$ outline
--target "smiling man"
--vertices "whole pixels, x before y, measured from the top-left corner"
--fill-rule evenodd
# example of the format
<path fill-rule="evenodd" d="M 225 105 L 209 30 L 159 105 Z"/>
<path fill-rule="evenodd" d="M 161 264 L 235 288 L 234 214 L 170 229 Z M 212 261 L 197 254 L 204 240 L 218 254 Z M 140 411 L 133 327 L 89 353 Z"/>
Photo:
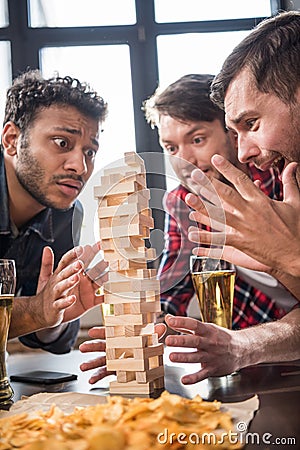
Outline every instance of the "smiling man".
<path fill-rule="evenodd" d="M 238 146 L 238 156 L 241 163 L 253 163 L 259 168 L 265 171 L 275 167 L 283 170 L 282 175 L 284 198 L 282 202 L 270 199 L 261 191 L 259 183 L 254 183 L 248 176 L 220 154 L 212 155 L 211 164 L 227 180 L 226 184 L 216 178 L 208 179 L 205 173 L 196 168 L 191 177 L 211 203 L 221 199 L 226 219 L 225 233 L 223 225 L 214 223 L 214 232 L 191 227 L 188 238 L 202 246 L 193 251 L 205 256 L 209 251 L 203 244 L 209 245 L 213 242 L 225 243 L 222 257 L 236 264 L 248 268 L 267 272 L 277 278 L 294 295 L 295 307 L 280 320 L 236 331 L 222 329 L 211 324 L 203 324 L 191 318 L 166 317 L 167 324 L 178 330 L 186 330 L 187 334 L 167 337 L 166 344 L 177 347 L 181 345 L 194 351 L 172 353 L 169 359 L 183 363 L 201 362 L 201 371 L 183 377 L 183 383 L 192 383 L 213 375 L 223 375 L 247 366 L 265 362 L 292 361 L 300 358 L 300 220 L 300 195 L 299 191 L 300 173 L 300 134 L 300 12 L 288 12 L 264 21 L 247 36 L 233 51 L 226 60 L 221 71 L 212 84 L 212 99 L 225 109 L 227 128 L 236 135 Z M 210 224 L 204 203 L 201 198 L 190 193 L 186 197 L 186 203 L 195 210 L 190 217 L 204 225 Z M 213 255 L 214 249 L 210 247 L 209 252 Z"/>
<path fill-rule="evenodd" d="M 212 162 L 215 168 L 237 188 L 237 193 L 217 182 L 213 184 L 224 203 L 227 222 L 225 256 L 238 264 L 272 273 L 296 295 L 300 297 L 300 196 L 299 192 L 300 174 L 300 39 L 300 13 L 294 11 L 280 14 L 264 21 L 245 38 L 228 57 L 212 85 L 212 99 L 225 109 L 227 126 L 236 134 L 238 142 L 238 156 L 241 163 L 252 162 L 263 171 L 275 166 L 280 168 L 284 185 L 284 201 L 280 203 L 271 201 L 262 195 L 253 183 L 222 157 L 214 155 Z M 198 220 L 205 220 L 205 207 L 193 197 L 187 200 L 199 211 Z M 208 244 L 213 236 L 204 232 L 197 239 L 195 229 L 189 237 L 196 241 Z"/>
<path fill-rule="evenodd" d="M 190 210 L 184 202 L 187 195 L 196 187 L 191 178 L 191 172 L 198 167 L 210 181 L 215 178 L 222 182 L 228 182 L 211 164 L 211 158 L 215 153 L 219 153 L 251 178 L 260 181 L 262 190 L 267 195 L 278 200 L 282 198 L 281 185 L 276 170 L 271 169 L 264 173 L 256 169 L 253 164 L 242 164 L 237 157 L 235 134 L 225 129 L 224 111 L 217 107 L 209 98 L 211 84 L 214 77 L 208 74 L 188 74 L 175 81 L 162 91 L 158 89 L 144 104 L 145 115 L 149 123 L 158 130 L 160 144 L 164 150 L 180 182 L 179 186 L 167 194 L 165 200 L 166 219 L 165 226 L 165 245 L 159 273 L 161 288 L 161 303 L 163 312 L 178 315 L 186 315 L 189 303 L 195 292 L 189 270 L 189 258 L 195 245 L 188 238 L 188 228 L 195 223 L 188 219 Z M 291 306 L 285 311 L 277 305 L 274 297 L 264 294 L 263 282 L 259 289 L 243 278 L 243 274 L 239 274 L 236 280 L 232 329 L 238 329 L 280 318 Z M 273 295 L 279 295 L 274 289 Z"/>
<path fill-rule="evenodd" d="M 28 346 L 41 348 L 57 353 L 62 353 L 70 350 L 76 338 L 79 326 L 77 318 L 100 301 L 94 293 L 99 286 L 83 273 L 83 265 L 88 265 L 99 249 L 97 245 L 72 250 L 74 245 L 78 245 L 83 212 L 81 204 L 76 200 L 92 173 L 98 146 L 99 128 L 106 117 L 107 106 L 101 97 L 77 80 L 70 77 L 43 79 L 38 71 L 28 71 L 15 79 L 7 94 L 0 160 L 0 190 L 1 194 L 0 211 L 1 218 L 0 231 L 0 257 L 14 259 L 16 263 L 17 283 L 9 337 L 22 336 L 21 341 Z M 104 263 L 99 263 L 98 272 L 103 271 Z M 83 263 L 76 261 L 80 257 Z"/>

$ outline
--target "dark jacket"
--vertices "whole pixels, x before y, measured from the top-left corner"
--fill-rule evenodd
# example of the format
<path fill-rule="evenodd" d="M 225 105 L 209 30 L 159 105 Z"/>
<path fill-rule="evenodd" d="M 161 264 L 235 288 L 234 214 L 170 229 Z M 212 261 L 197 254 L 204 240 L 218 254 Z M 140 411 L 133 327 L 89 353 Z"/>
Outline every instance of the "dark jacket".
<path fill-rule="evenodd" d="M 35 294 L 37 285 L 41 262 L 42 253 L 44 246 L 50 246 L 54 253 L 56 267 L 62 255 L 79 243 L 80 233 L 83 215 L 83 207 L 77 200 L 71 209 L 63 211 L 46 208 L 34 217 L 19 230 L 18 234 L 14 233 L 10 222 L 8 200 L 8 195 L 3 154 L 0 150 L 0 259 L 14 259 L 16 264 L 17 279 L 16 296 L 30 296 Z M 34 348 L 40 348 L 57 354 L 69 352 L 74 344 L 79 330 L 79 319 L 70 323 L 63 333 L 56 341 L 49 344 L 45 344 L 38 340 L 35 333 L 20 337 L 20 341 L 27 346 Z"/>

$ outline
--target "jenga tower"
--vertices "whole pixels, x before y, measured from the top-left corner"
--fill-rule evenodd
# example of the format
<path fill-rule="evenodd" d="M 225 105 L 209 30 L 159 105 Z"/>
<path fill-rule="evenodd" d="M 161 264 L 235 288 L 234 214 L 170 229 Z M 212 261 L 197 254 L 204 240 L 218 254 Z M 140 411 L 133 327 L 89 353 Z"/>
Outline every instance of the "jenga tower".
<path fill-rule="evenodd" d="M 101 244 L 104 252 L 104 259 L 109 262 L 108 280 L 104 285 L 104 304 L 109 306 L 109 314 L 104 314 L 104 318 L 106 333 L 106 347 L 107 369 L 117 373 L 117 381 L 110 382 L 110 394 L 150 394 L 157 389 L 163 389 L 164 385 L 163 350 L 163 344 L 158 342 L 158 335 L 153 331 L 157 313 L 161 311 L 160 304 L 160 288 L 159 282 L 156 278 L 156 270 L 147 268 L 147 261 L 155 258 L 155 249 L 145 247 L 144 239 L 148 238 L 153 227 L 153 220 L 149 206 L 149 191 L 146 186 L 146 178 L 144 162 L 135 152 L 125 153 L 121 166 L 104 169 L 104 174 L 101 178 L 101 185 L 94 188 L 95 196 L 98 200 L 98 212 Z"/>

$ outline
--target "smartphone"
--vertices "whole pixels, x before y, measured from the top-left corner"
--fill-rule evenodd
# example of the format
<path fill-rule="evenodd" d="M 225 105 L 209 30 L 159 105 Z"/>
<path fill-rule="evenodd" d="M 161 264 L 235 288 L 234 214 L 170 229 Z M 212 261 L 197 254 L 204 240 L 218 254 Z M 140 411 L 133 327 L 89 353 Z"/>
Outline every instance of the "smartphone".
<path fill-rule="evenodd" d="M 53 384 L 76 380 L 78 376 L 74 374 L 61 372 L 36 370 L 38 371 L 33 371 L 12 375 L 10 376 L 10 380 L 19 382 L 37 384 Z"/>

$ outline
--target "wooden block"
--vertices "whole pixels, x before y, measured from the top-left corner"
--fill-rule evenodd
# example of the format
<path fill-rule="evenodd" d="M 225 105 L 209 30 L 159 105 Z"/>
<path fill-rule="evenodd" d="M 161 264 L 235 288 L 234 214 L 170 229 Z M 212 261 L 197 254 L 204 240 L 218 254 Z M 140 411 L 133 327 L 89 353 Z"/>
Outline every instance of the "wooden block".
<path fill-rule="evenodd" d="M 104 239 L 109 239 L 127 236 L 138 236 L 146 238 L 150 238 L 150 234 L 149 227 L 144 226 L 140 224 L 129 224 L 127 225 L 103 228 L 100 229 L 100 236 L 101 240 Z"/>
<path fill-rule="evenodd" d="M 111 228 L 112 224 L 112 219 L 110 218 L 100 218 L 99 221 L 99 227 L 100 229 L 105 228 Z"/>
<path fill-rule="evenodd" d="M 130 249 L 121 248 L 109 249 L 103 249 L 104 255 L 104 259 L 109 262 L 112 261 L 119 260 L 124 260 L 147 261 L 148 259 L 148 250 L 145 246 L 137 249 L 132 248 Z M 101 247 L 102 245 L 102 239 L 101 241 Z"/>
<path fill-rule="evenodd" d="M 112 184 L 114 184 L 118 182 L 123 178 L 121 173 L 111 173 L 109 174 L 105 174 L 101 176 L 100 181 L 100 185 L 103 186 L 107 186 L 109 190 Z M 104 171 L 105 173 L 105 170 Z"/>
<path fill-rule="evenodd" d="M 115 316 L 117 316 L 126 314 L 130 314 L 153 313 L 157 313 L 161 312 L 161 308 L 160 301 L 156 301 L 158 302 L 144 302 L 142 303 L 138 302 L 124 303 L 114 304 L 114 312 Z"/>
<path fill-rule="evenodd" d="M 115 245 L 119 248 L 130 249 L 137 249 L 141 247 L 145 246 L 145 244 L 144 239 L 138 236 L 124 236 L 126 237 L 121 237 L 114 240 Z"/>
<path fill-rule="evenodd" d="M 101 185 L 102 187 L 106 186 L 109 191 L 112 186 L 118 183 L 123 183 L 129 181 L 136 181 L 144 187 L 146 187 L 146 176 L 145 172 L 137 170 L 133 170 L 127 167 L 123 167 L 125 168 L 120 168 L 120 173 L 113 173 L 112 169 L 104 169 L 104 174 L 101 178 Z"/>
<path fill-rule="evenodd" d="M 143 279 L 148 278 L 152 278 L 156 279 L 157 275 L 157 270 L 155 269 L 135 269 L 137 270 L 132 269 L 130 270 L 128 270 L 124 271 L 125 275 L 129 277 L 139 278 Z"/>
<path fill-rule="evenodd" d="M 125 331 L 125 327 L 123 326 L 106 326 L 105 329 L 106 339 L 112 337 L 117 337 L 124 336 Z"/>
<path fill-rule="evenodd" d="M 119 261 L 119 265 L 117 265 L 115 269 L 114 267 L 114 271 L 130 270 L 132 268 L 143 268 L 148 266 L 144 264 L 144 267 L 138 267 L 138 265 L 133 263 L 137 263 L 139 264 L 143 262 L 146 263 L 147 261 L 155 259 L 156 255 L 155 253 L 155 249 L 143 247 L 141 247 L 137 249 L 121 249 L 123 248 L 111 250 L 107 249 L 103 250 L 104 254 L 104 259 L 110 263 L 111 262 Z M 101 241 L 101 247 L 102 245 L 102 239 Z"/>
<path fill-rule="evenodd" d="M 158 367 L 163 365 L 163 356 L 161 355 L 157 355 L 159 356 L 155 356 L 151 357 L 148 359 L 149 363 L 149 367 L 150 369 Z"/>
<path fill-rule="evenodd" d="M 129 309 L 128 313 L 134 314 L 145 313 L 149 313 L 147 312 L 153 313 L 157 313 L 161 312 L 161 306 L 160 301 L 155 301 L 157 302 L 153 302 L 135 303 L 129 304 Z M 125 313 L 127 313 L 127 310 L 125 310 Z M 117 315 L 117 312 L 114 313 Z"/>
<path fill-rule="evenodd" d="M 149 323 L 145 325 L 121 325 L 105 326 L 106 336 L 106 338 L 111 337 L 117 337 L 144 336 L 151 336 L 155 334 L 154 331 L 154 323 Z"/>
<path fill-rule="evenodd" d="M 146 214 L 141 213 L 137 213 L 135 214 L 129 215 L 124 215 L 120 216 L 116 215 L 111 218 L 111 226 L 115 227 L 116 226 L 122 226 L 134 224 L 139 224 L 143 226 L 147 227 L 151 229 L 154 227 L 154 221 L 152 217 Z M 100 221 L 100 225 L 101 227 L 101 223 Z"/>
<path fill-rule="evenodd" d="M 149 208 L 143 208 L 137 203 L 122 203 L 118 205 L 112 206 L 104 206 L 100 200 L 98 208 L 98 217 L 101 218 L 117 216 L 130 215 L 136 214 L 140 212 L 141 212 L 147 216 L 148 212 Z"/>
<path fill-rule="evenodd" d="M 130 381 L 136 380 L 135 379 L 135 374 L 134 372 L 122 371 L 117 371 L 117 382 L 120 383 L 127 383 Z"/>
<path fill-rule="evenodd" d="M 149 280 L 157 280 L 156 276 L 158 272 L 154 269 L 139 269 L 137 270 L 115 271 L 110 270 L 107 274 L 107 281 L 114 282 L 119 282 L 131 280 L 132 278 L 140 280 L 148 279 Z"/>
<path fill-rule="evenodd" d="M 160 377 L 162 378 L 158 378 L 153 381 L 154 387 L 155 390 L 164 389 L 164 377 Z"/>
<path fill-rule="evenodd" d="M 147 370 L 148 371 L 136 372 L 135 375 L 136 381 L 139 383 L 145 383 L 153 381 L 156 379 L 165 377 L 164 376 L 164 367 L 162 366 L 156 368 Z"/>
<path fill-rule="evenodd" d="M 105 319 L 105 325 L 107 326 L 126 325 L 145 325 L 149 322 L 148 318 L 148 314 L 123 314 L 125 315 L 113 316 L 106 316 Z"/>
<path fill-rule="evenodd" d="M 146 269 L 147 267 L 147 262 L 148 258 L 141 259 L 137 260 L 117 259 L 112 258 L 109 264 L 111 269 L 115 271 L 121 270 L 141 269 Z"/>
<path fill-rule="evenodd" d="M 127 281 L 121 282 L 122 281 L 112 282 L 105 282 L 103 285 L 104 293 L 113 293 L 111 294 L 120 293 L 132 292 L 147 291 L 160 291 L 160 284 L 159 280 L 153 279 L 129 279 L 128 277 Z"/>
<path fill-rule="evenodd" d="M 128 203 L 129 194 L 118 194 L 114 195 L 111 195 L 107 197 L 107 206 L 109 207 L 114 206 L 118 206 L 122 204 Z"/>
<path fill-rule="evenodd" d="M 138 303 L 147 301 L 146 300 L 145 293 L 143 292 L 136 292 L 138 293 L 130 292 L 128 293 L 128 297 L 122 294 L 106 293 L 105 291 L 104 299 L 104 303 L 117 305 L 118 304 L 122 304 L 129 303 L 138 302 Z"/>
<path fill-rule="evenodd" d="M 133 353 L 134 358 L 139 359 L 146 359 L 154 357 L 163 355 L 164 349 L 164 345 L 163 343 L 159 343 L 159 344 L 146 347 L 134 348 Z"/>
<path fill-rule="evenodd" d="M 149 364 L 148 360 L 137 360 L 133 358 L 118 358 L 120 359 L 111 360 L 107 360 L 107 370 L 110 371 L 119 371 L 117 370 L 132 371 L 136 372 L 139 371 L 144 371 L 149 369 Z"/>
<path fill-rule="evenodd" d="M 159 342 L 159 338 L 157 333 L 152 333 L 154 334 L 150 335 L 147 337 L 148 341 L 148 346 L 155 345 L 157 345 Z"/>
<path fill-rule="evenodd" d="M 115 348 L 108 348 L 106 354 L 106 360 L 112 361 L 122 359 L 133 358 L 133 350 L 131 349 L 127 349 L 121 348 L 123 349 Z"/>
<path fill-rule="evenodd" d="M 132 166 L 136 166 L 144 167 L 145 165 L 144 160 L 135 152 L 125 152 L 124 156 L 124 160 L 125 164 Z"/>
<path fill-rule="evenodd" d="M 130 292 L 122 294 L 113 293 L 109 293 L 105 292 L 104 299 L 104 303 L 111 304 L 118 304 L 123 303 L 121 304 L 130 303 L 145 303 L 143 302 L 150 303 L 160 301 L 160 294 L 158 290 L 158 292 L 146 291 L 139 291 L 137 292 Z"/>
<path fill-rule="evenodd" d="M 113 360 L 117 358 L 116 355 L 115 348 L 106 348 L 106 353 L 105 351 L 106 356 L 106 360 Z"/>
<path fill-rule="evenodd" d="M 144 209 L 149 207 L 150 194 L 150 190 L 148 189 L 144 189 L 142 190 L 136 191 L 128 194 L 127 199 L 127 200 L 130 205 L 132 203 L 142 205 L 140 206 L 145 205 L 143 208 Z"/>
<path fill-rule="evenodd" d="M 138 382 L 134 380 L 135 381 L 131 381 L 123 383 L 119 383 L 115 381 L 110 382 L 110 384 L 109 388 L 110 394 L 119 395 L 129 395 L 133 394 L 140 395 L 151 395 L 154 391 L 155 390 L 154 386 L 154 382 L 142 383 L 138 383 Z"/>
<path fill-rule="evenodd" d="M 123 194 L 129 195 L 138 191 L 142 191 L 145 187 L 136 180 L 129 181 L 131 180 L 120 183 L 117 183 L 111 186 L 103 185 L 105 186 L 95 186 L 94 189 L 94 197 L 99 198 Z"/>
<path fill-rule="evenodd" d="M 148 342 L 148 336 L 131 336 L 129 337 L 124 336 L 120 337 L 107 337 L 106 340 L 106 350 L 110 348 L 134 348 L 140 349 L 146 346 Z M 137 359 L 141 359 L 143 358 L 139 358 Z"/>
<path fill-rule="evenodd" d="M 118 263 L 119 267 L 119 270 L 140 269 L 145 268 L 146 270 L 147 266 L 147 260 L 149 260 L 147 251 L 146 253 L 146 258 L 139 258 L 141 259 L 135 258 L 134 260 L 120 259 Z"/>

